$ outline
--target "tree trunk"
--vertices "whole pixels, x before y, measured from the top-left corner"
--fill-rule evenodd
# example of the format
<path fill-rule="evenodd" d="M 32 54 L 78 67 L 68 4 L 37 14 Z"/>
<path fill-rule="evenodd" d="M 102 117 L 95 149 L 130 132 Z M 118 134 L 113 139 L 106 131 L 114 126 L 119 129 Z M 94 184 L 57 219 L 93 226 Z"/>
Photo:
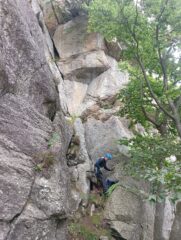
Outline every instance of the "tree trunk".
<path fill-rule="evenodd" d="M 170 98 L 169 103 L 169 104 L 173 113 L 174 117 L 174 120 L 173 120 L 175 124 L 177 131 L 178 134 L 181 139 L 181 119 L 177 108 L 172 100 Z"/>
<path fill-rule="evenodd" d="M 179 136 L 181 139 L 181 122 L 179 117 L 177 118 L 176 116 L 175 122 L 176 128 Z"/>
<path fill-rule="evenodd" d="M 167 123 L 164 123 L 162 124 L 158 127 L 157 128 L 161 135 L 164 136 L 168 133 Z"/>

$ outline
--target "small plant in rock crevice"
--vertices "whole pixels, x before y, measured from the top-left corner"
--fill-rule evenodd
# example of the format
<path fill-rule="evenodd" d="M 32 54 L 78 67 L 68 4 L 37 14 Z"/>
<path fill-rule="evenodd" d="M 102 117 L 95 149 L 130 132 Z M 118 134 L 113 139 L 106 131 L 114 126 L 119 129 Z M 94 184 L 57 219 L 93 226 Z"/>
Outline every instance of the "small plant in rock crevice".
<path fill-rule="evenodd" d="M 47 152 L 43 152 L 35 155 L 37 156 L 33 157 L 35 158 L 35 170 L 39 172 L 45 169 L 49 169 L 54 163 L 55 161 L 55 157 L 53 153 L 48 151 L 45 151 Z"/>
<path fill-rule="evenodd" d="M 54 132 L 48 142 L 48 148 L 52 147 L 53 145 L 60 141 L 60 135 L 59 134 L 55 132 L 55 134 Z"/>
<path fill-rule="evenodd" d="M 71 116 L 67 118 L 68 123 L 72 125 L 73 125 L 77 118 L 80 118 L 80 116 L 74 114 L 72 115 Z"/>
<path fill-rule="evenodd" d="M 91 217 L 91 221 L 93 225 L 98 226 L 99 226 L 102 220 L 102 218 L 101 214 L 95 214 Z"/>
<path fill-rule="evenodd" d="M 71 233 L 74 237 L 78 237 L 75 239 L 80 239 L 78 238 L 79 236 L 82 240 L 82 238 L 86 240 L 98 240 L 99 238 L 87 228 L 81 224 L 79 223 L 71 223 L 68 228 L 70 235 Z"/>

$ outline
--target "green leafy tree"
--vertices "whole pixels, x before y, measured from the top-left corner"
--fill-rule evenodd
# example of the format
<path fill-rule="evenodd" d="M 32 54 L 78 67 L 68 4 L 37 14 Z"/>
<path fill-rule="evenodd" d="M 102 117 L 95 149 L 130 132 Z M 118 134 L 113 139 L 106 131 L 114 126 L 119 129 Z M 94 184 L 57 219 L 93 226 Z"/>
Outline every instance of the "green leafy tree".
<path fill-rule="evenodd" d="M 150 182 L 152 186 L 150 200 L 156 200 L 157 197 L 159 201 L 169 195 L 174 200 L 181 198 L 181 145 L 179 139 L 173 139 L 173 137 L 166 137 L 156 136 L 158 137 L 136 135 L 136 137 L 130 140 L 121 140 L 120 143 L 128 146 L 130 150 L 131 160 L 126 167 L 127 172 L 136 178 L 141 178 L 146 180 Z"/>
<path fill-rule="evenodd" d="M 145 119 L 149 121 L 163 133 L 172 124 L 181 138 L 181 93 L 180 89 L 181 77 L 181 60 L 179 54 L 181 43 L 181 0 L 104 0 L 93 0 L 88 7 L 89 15 L 89 30 L 99 32 L 105 36 L 109 40 L 115 39 L 123 45 L 123 60 L 127 60 L 132 67 L 127 67 L 130 74 L 130 79 L 136 81 L 128 86 L 131 88 L 136 87 L 134 94 L 139 103 L 134 110 L 136 120 Z M 127 113 L 131 115 L 135 104 L 132 102 L 132 108 L 127 108 Z M 131 101 L 128 106 L 131 107 Z"/>

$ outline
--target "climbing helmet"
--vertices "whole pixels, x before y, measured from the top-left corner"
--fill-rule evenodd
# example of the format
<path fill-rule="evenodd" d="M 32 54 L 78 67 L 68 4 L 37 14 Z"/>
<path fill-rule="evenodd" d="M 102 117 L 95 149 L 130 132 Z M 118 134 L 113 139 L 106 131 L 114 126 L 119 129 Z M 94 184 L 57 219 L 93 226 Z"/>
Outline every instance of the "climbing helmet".
<path fill-rule="evenodd" d="M 109 159 L 110 161 L 112 158 L 112 154 L 108 153 L 107 152 L 104 156 L 104 157 Z"/>

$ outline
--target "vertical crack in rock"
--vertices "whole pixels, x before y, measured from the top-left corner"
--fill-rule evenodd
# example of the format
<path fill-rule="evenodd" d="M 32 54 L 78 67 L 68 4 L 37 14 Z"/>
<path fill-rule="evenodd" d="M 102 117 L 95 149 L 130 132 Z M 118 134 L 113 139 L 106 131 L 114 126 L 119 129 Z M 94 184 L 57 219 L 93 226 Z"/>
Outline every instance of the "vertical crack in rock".
<path fill-rule="evenodd" d="M 24 205 L 19 213 L 18 213 L 9 221 L 10 225 L 10 229 L 8 233 L 6 238 L 4 239 L 7 240 L 8 240 L 9 236 L 10 235 L 14 224 L 20 215 L 22 214 L 26 207 L 31 195 L 33 187 L 35 181 L 35 177 L 37 176 L 34 176 L 30 189 L 29 194 L 28 193 L 27 199 Z"/>
<path fill-rule="evenodd" d="M 50 0 L 52 9 L 55 17 L 57 21 L 58 24 L 60 24 L 59 19 L 57 16 L 57 15 L 54 4 L 53 5 L 53 0 Z"/>

